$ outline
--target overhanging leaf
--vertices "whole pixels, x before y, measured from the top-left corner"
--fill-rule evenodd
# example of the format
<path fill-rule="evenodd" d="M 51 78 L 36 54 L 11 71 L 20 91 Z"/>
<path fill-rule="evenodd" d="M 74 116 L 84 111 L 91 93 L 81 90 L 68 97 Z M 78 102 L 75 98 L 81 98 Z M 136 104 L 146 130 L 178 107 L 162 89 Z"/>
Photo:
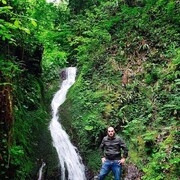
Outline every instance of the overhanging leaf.
<path fill-rule="evenodd" d="M 89 131 L 93 129 L 93 126 L 85 126 L 85 130 Z"/>

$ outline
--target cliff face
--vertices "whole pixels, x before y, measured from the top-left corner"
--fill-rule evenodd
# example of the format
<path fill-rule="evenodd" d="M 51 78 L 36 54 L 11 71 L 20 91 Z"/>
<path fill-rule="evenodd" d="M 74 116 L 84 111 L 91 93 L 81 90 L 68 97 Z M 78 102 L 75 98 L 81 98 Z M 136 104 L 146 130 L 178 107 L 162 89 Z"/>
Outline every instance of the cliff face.
<path fill-rule="evenodd" d="M 122 4 L 104 3 L 87 11 L 84 16 L 77 16 L 77 22 L 85 22 L 81 27 L 75 23 L 73 29 L 76 36 L 71 39 L 71 43 L 77 50 L 76 56 L 79 73 L 75 84 L 69 94 L 69 98 L 64 107 L 65 114 L 64 119 L 64 124 L 67 129 L 69 127 L 66 122 L 70 122 L 72 130 L 70 134 L 82 153 L 88 166 L 97 173 L 100 166 L 100 158 L 97 158 L 97 149 L 105 132 L 106 127 L 110 125 L 114 126 L 118 134 L 127 142 L 130 152 L 128 163 L 134 163 L 139 169 L 144 179 L 153 179 L 154 177 L 170 179 L 176 179 L 178 176 L 177 170 L 178 156 L 178 140 L 179 102 L 179 50 L 178 43 L 179 33 L 177 23 L 178 16 L 176 14 L 179 5 L 177 2 L 153 1 L 149 1 L 141 6 L 135 5 L 132 8 Z M 171 12 L 175 17 L 170 16 Z"/>

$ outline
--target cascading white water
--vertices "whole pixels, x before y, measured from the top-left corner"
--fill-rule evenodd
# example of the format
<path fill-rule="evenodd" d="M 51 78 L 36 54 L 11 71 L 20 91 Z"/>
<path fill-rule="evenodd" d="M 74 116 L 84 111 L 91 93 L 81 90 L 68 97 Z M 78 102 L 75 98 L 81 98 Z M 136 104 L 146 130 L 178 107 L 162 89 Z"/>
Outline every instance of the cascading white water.
<path fill-rule="evenodd" d="M 65 131 L 63 129 L 61 125 L 58 121 L 59 117 L 58 116 L 58 109 L 61 104 L 63 104 L 66 99 L 66 95 L 68 91 L 69 88 L 74 84 L 76 75 L 76 68 L 74 67 L 70 67 L 66 69 L 66 78 L 62 83 L 60 90 L 55 94 L 51 104 L 52 110 L 52 119 L 50 123 L 49 127 L 53 142 L 53 145 L 56 149 L 58 156 L 61 168 L 61 180 L 65 180 L 65 170 L 67 170 L 68 174 L 68 180 L 84 180 L 86 179 L 85 174 L 85 170 L 84 166 L 81 161 L 81 157 L 77 154 L 76 149 L 72 144 L 69 139 L 69 137 Z"/>
<path fill-rule="evenodd" d="M 46 163 L 42 162 L 42 164 L 39 170 L 39 174 L 38 172 L 39 175 L 38 180 L 42 180 L 42 172 L 45 165 L 46 167 Z"/>

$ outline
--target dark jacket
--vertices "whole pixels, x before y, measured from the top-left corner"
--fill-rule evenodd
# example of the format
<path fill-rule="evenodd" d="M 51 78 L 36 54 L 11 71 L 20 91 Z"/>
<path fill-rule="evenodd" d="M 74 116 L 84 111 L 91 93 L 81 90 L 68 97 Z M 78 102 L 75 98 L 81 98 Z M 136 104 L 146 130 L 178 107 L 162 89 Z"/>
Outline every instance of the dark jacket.
<path fill-rule="evenodd" d="M 101 156 L 107 158 L 105 159 L 114 160 L 120 160 L 122 158 L 121 155 L 121 149 L 123 149 L 123 156 L 125 159 L 128 155 L 128 150 L 124 142 L 121 140 L 119 136 L 116 136 L 112 138 L 108 137 L 110 136 L 105 136 L 102 141 L 100 146 L 100 150 Z"/>

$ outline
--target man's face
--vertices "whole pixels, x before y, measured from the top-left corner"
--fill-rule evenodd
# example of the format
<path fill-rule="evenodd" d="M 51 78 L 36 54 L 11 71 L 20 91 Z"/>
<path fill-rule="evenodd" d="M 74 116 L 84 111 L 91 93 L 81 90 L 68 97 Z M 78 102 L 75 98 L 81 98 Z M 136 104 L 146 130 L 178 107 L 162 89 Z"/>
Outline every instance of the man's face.
<path fill-rule="evenodd" d="M 115 133 L 114 128 L 110 127 L 109 129 L 108 127 L 108 136 L 110 137 L 114 137 Z"/>

